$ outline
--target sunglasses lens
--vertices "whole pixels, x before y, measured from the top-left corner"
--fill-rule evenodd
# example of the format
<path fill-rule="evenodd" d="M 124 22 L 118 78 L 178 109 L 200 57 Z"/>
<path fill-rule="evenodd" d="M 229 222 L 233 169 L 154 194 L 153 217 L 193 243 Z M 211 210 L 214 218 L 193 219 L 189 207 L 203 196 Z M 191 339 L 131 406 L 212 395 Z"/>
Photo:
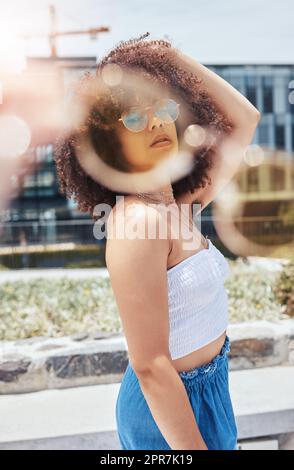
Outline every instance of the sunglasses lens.
<path fill-rule="evenodd" d="M 148 117 L 145 111 L 141 108 L 134 107 L 127 112 L 123 113 L 122 118 L 124 124 L 126 128 L 134 132 L 139 132 L 143 130 L 146 126 L 148 121 Z M 171 123 L 175 121 L 178 117 L 179 113 L 179 105 L 174 100 L 170 99 L 163 99 L 157 101 L 154 106 L 154 112 L 157 117 L 163 121 L 167 123 Z"/>
<path fill-rule="evenodd" d="M 156 103 L 155 112 L 157 116 L 158 117 L 168 123 L 174 122 L 178 117 L 179 113 L 178 109 L 178 105 L 174 100 L 170 99 L 164 99 L 160 100 Z"/>
<path fill-rule="evenodd" d="M 141 112 L 138 110 L 131 110 L 122 117 L 124 125 L 130 130 L 133 131 L 140 131 L 144 129 L 147 123 L 147 118 L 146 114 Z"/>

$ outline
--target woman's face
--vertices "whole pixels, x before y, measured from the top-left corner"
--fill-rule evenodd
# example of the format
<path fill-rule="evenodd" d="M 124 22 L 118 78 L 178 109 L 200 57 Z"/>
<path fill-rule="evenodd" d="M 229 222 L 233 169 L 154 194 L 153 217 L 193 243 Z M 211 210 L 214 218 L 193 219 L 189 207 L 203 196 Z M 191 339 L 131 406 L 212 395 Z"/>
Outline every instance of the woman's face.
<path fill-rule="evenodd" d="M 152 108 L 146 110 L 148 118 L 146 128 L 138 132 L 133 132 L 125 127 L 122 121 L 118 121 L 116 127 L 116 131 L 121 143 L 126 160 L 133 165 L 134 171 L 147 171 L 152 168 L 163 159 L 169 157 L 170 154 L 178 151 L 178 140 L 175 122 L 167 123 L 162 120 L 155 115 Z M 136 97 L 134 106 L 151 106 L 155 103 L 156 99 L 148 100 Z M 151 145 L 155 138 L 162 134 L 166 134 L 171 142 Z"/>

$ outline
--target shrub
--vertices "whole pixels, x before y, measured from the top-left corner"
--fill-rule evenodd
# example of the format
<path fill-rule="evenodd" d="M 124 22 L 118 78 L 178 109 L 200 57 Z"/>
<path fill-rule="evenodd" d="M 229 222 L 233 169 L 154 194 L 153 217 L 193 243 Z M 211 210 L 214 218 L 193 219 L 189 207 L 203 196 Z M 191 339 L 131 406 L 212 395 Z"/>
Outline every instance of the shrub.
<path fill-rule="evenodd" d="M 274 292 L 277 299 L 282 305 L 284 311 L 288 316 L 294 317 L 294 256 L 289 261 L 284 267 L 278 278 L 276 283 L 274 287 Z"/>
<path fill-rule="evenodd" d="M 59 278 L 53 276 L 35 279 L 9 281 L 0 283 L 0 296 L 1 300 L 0 319 L 0 340 L 14 340 L 39 336 L 57 337 L 74 334 L 80 332 L 94 333 L 98 331 L 113 332 L 122 332 L 122 325 L 109 278 L 93 273 L 93 276 L 86 277 L 70 278 L 66 275 Z M 244 264 L 240 258 L 236 261 L 230 260 L 231 274 L 226 281 L 229 300 L 229 317 L 230 323 L 261 320 L 275 321 L 286 317 L 281 313 L 281 305 L 276 299 L 272 289 L 279 273 Z"/>

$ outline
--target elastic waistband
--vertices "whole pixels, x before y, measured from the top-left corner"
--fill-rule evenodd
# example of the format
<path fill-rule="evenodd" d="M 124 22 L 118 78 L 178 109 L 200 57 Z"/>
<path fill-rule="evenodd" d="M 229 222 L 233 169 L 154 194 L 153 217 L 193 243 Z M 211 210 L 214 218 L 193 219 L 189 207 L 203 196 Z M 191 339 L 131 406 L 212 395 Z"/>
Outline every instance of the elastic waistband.
<path fill-rule="evenodd" d="M 185 381 L 185 380 L 189 381 L 193 379 L 193 380 L 200 381 L 204 379 L 208 379 L 208 378 L 213 376 L 218 368 L 219 368 L 224 364 L 227 359 L 228 352 L 230 351 L 230 340 L 228 335 L 226 335 L 223 345 L 218 355 L 213 358 L 212 361 L 199 367 L 196 367 L 192 369 L 187 371 L 183 371 L 179 372 L 180 377 Z"/>

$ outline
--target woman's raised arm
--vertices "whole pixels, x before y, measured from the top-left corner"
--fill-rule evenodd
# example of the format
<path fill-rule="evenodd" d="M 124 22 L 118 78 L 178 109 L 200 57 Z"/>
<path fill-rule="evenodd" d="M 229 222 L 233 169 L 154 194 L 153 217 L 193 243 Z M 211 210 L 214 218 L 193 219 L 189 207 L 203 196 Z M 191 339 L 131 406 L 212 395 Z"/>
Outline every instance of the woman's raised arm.
<path fill-rule="evenodd" d="M 216 154 L 213 166 L 206 174 L 211 178 L 212 184 L 196 190 L 194 193 L 201 204 L 201 210 L 210 203 L 237 172 L 248 146 L 250 145 L 261 115 L 259 111 L 251 104 L 249 100 L 230 84 L 217 74 L 194 59 L 175 48 L 176 54 L 176 60 L 179 67 L 195 74 L 202 82 L 203 89 L 207 92 L 217 108 L 232 124 L 232 132 L 221 137 L 216 144 Z"/>

